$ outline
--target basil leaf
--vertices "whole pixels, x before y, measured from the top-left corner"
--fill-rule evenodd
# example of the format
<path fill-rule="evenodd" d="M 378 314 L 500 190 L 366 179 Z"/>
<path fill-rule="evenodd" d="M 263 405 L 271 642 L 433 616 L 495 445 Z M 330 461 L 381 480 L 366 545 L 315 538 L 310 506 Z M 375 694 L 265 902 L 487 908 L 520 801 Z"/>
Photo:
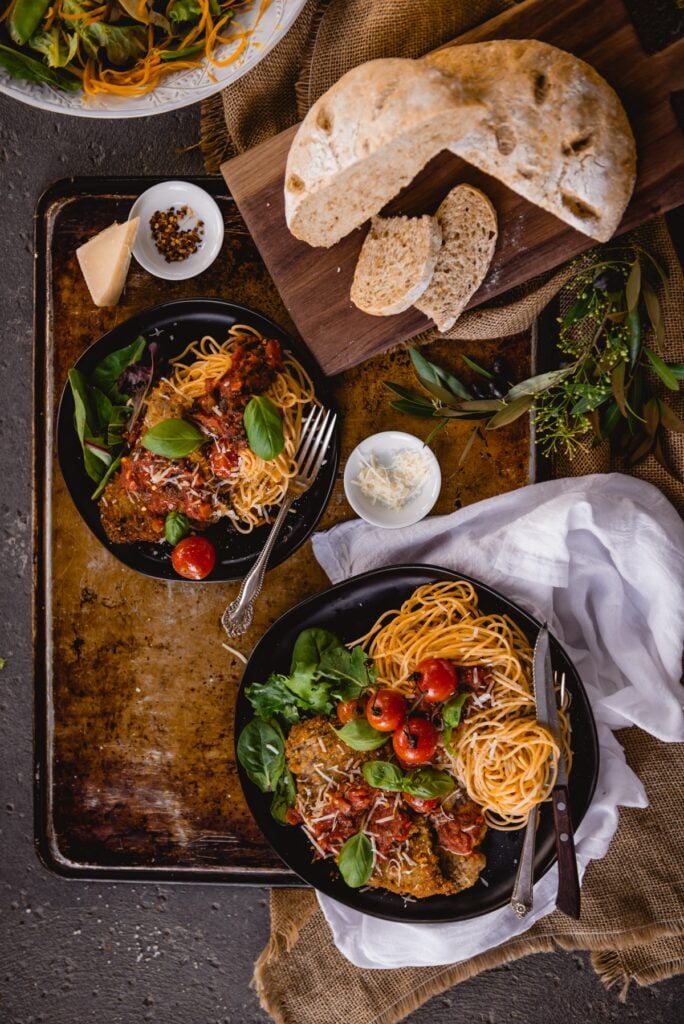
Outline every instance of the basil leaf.
<path fill-rule="evenodd" d="M 370 761 L 363 764 L 362 772 L 366 781 L 371 787 L 396 792 L 400 792 L 404 789 L 405 775 L 395 763 L 381 761 Z"/>
<path fill-rule="evenodd" d="M 110 479 L 119 468 L 121 463 L 122 457 L 120 453 L 110 464 L 95 490 L 91 496 L 91 500 L 98 500 Z"/>
<path fill-rule="evenodd" d="M 284 742 L 281 731 L 272 724 L 256 717 L 243 729 L 238 740 L 237 749 L 238 758 L 249 778 L 263 792 L 269 792 L 274 790 L 285 768 Z"/>
<path fill-rule="evenodd" d="M 146 348 L 146 342 L 144 337 L 140 336 L 129 345 L 110 354 L 97 365 L 90 378 L 90 384 L 94 387 L 98 388 L 114 401 L 122 404 L 123 398 L 117 386 L 118 378 L 128 366 L 139 361 Z"/>
<path fill-rule="evenodd" d="M 404 782 L 403 791 L 409 794 L 422 799 L 430 799 L 446 796 L 456 788 L 455 780 L 447 772 L 431 768 L 420 768 L 411 771 Z"/>
<path fill-rule="evenodd" d="M 339 854 L 338 863 L 340 872 L 347 885 L 353 888 L 358 888 L 366 884 L 372 874 L 375 860 L 373 848 L 369 838 L 364 832 L 359 832 L 348 839 L 344 844 Z"/>
<path fill-rule="evenodd" d="M 182 458 L 193 452 L 207 442 L 208 438 L 198 427 L 188 421 L 180 419 L 167 419 L 158 423 L 144 434 L 141 439 L 141 444 L 147 449 L 159 455 L 172 459 Z"/>
<path fill-rule="evenodd" d="M 331 695 L 337 699 L 345 701 L 355 699 L 374 682 L 377 674 L 376 670 L 365 651 L 360 646 L 354 647 L 351 651 L 344 647 L 340 646 L 333 649 L 329 649 L 324 653 L 319 666 L 320 674 L 335 681 L 335 685 L 331 689 Z"/>
<path fill-rule="evenodd" d="M 164 528 L 166 540 L 171 546 L 175 546 L 190 530 L 190 522 L 187 516 L 181 512 L 173 511 L 167 514 L 165 521 Z"/>
<path fill-rule="evenodd" d="M 318 628 L 309 628 L 300 633 L 295 643 L 292 655 L 290 672 L 294 672 L 297 667 L 317 667 L 325 653 L 329 650 L 343 646 L 338 638 L 332 633 L 327 630 Z"/>
<path fill-rule="evenodd" d="M 452 698 L 445 703 L 442 709 L 442 718 L 445 725 L 453 727 L 458 725 L 460 721 L 463 708 L 468 698 L 469 694 L 463 693 Z"/>
<path fill-rule="evenodd" d="M 457 755 L 452 745 L 453 727 L 446 725 L 441 735 L 441 742 L 447 752 L 453 756 Z"/>
<path fill-rule="evenodd" d="M 284 438 L 282 418 L 279 410 L 270 399 L 262 395 L 253 397 L 246 406 L 243 418 L 249 446 L 253 452 L 265 461 L 273 460 L 282 452 L 284 445 Z"/>
<path fill-rule="evenodd" d="M 286 766 L 276 786 L 274 796 L 270 806 L 271 813 L 275 820 L 284 825 L 288 824 L 286 814 L 289 809 L 294 806 L 296 799 L 296 789 L 294 777 L 291 771 Z"/>
<path fill-rule="evenodd" d="M 380 748 L 388 741 L 390 734 L 377 731 L 370 725 L 366 719 L 353 719 L 348 722 L 340 729 L 334 730 L 343 742 L 352 749 L 360 751 L 370 751 Z"/>

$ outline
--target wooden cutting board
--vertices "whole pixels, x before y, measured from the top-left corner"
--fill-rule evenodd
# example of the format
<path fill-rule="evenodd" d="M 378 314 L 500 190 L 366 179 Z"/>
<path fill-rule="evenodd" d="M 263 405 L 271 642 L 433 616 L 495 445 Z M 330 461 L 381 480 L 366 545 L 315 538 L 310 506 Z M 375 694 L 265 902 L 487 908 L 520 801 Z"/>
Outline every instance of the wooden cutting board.
<path fill-rule="evenodd" d="M 634 194 L 618 231 L 627 231 L 684 202 L 684 155 L 681 133 L 672 105 L 672 95 L 684 87 L 684 38 L 655 56 L 645 54 L 622 0 L 530 0 L 456 39 L 448 46 L 497 38 L 537 38 L 572 52 L 594 66 L 617 91 L 629 115 L 638 150 L 638 175 Z M 287 155 L 296 126 L 226 163 L 220 168 L 287 308 L 300 333 L 327 374 L 335 374 L 428 328 L 432 323 L 415 309 L 389 317 L 372 317 L 354 308 L 349 298 L 351 280 L 367 226 L 357 230 L 329 249 L 311 247 L 292 236 L 285 224 L 283 186 Z M 591 247 L 596 243 L 451 154 L 443 153 L 428 164 L 411 185 L 387 207 L 387 212 L 412 214 L 434 212 L 448 191 L 461 181 L 477 185 L 492 199 L 499 217 L 499 241 L 489 275 L 470 303 L 472 307 L 532 278 Z"/>

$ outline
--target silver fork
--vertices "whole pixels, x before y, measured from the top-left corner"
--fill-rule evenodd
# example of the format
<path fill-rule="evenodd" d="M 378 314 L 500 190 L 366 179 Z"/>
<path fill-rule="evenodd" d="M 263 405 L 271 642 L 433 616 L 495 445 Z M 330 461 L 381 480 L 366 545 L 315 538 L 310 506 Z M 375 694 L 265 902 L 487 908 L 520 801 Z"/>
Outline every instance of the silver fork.
<path fill-rule="evenodd" d="M 291 479 L 287 491 L 263 549 L 242 583 L 238 596 L 225 610 L 221 622 L 230 639 L 239 637 L 249 629 L 253 618 L 254 605 L 263 585 L 267 563 L 292 503 L 312 486 L 321 467 L 336 423 L 336 414 L 315 405 L 303 423 L 299 446 L 295 457 L 298 468 L 297 474 Z"/>

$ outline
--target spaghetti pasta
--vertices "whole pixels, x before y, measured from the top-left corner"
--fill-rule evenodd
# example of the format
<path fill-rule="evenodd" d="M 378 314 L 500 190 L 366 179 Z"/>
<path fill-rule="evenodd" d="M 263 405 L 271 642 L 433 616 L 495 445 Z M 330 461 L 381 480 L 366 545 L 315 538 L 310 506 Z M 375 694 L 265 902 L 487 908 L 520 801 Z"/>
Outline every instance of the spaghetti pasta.
<path fill-rule="evenodd" d="M 280 504 L 285 496 L 290 481 L 297 471 L 295 458 L 300 439 L 304 407 L 317 403 L 313 383 L 303 367 L 291 357 L 286 357 L 280 372 L 265 393 L 280 410 L 283 418 L 284 449 L 275 459 L 265 461 L 247 447 L 241 448 L 235 473 L 230 480 L 230 508 L 227 512 L 237 532 L 248 533 L 269 520 L 269 509 Z M 263 337 L 255 328 L 239 324 L 232 326 L 224 343 L 208 335 L 191 344 L 172 362 L 173 372 L 168 381 L 174 390 L 185 399 L 191 401 L 205 394 L 208 383 L 220 379 L 231 369 L 234 347 L 246 338 L 253 337 L 263 341 Z"/>
<path fill-rule="evenodd" d="M 481 614 L 475 589 L 466 581 L 445 581 L 419 587 L 398 610 L 387 611 L 357 643 L 366 648 L 375 665 L 380 685 L 401 690 L 407 697 L 414 694 L 413 670 L 423 658 L 445 658 L 484 676 L 469 701 L 469 709 L 458 728 L 449 757 L 452 770 L 472 800 L 482 807 L 487 825 L 500 830 L 518 829 L 526 823 L 531 808 L 548 798 L 555 782 L 560 750 L 550 733 L 537 722 L 531 680 L 532 650 L 523 632 L 507 615 Z M 569 767 L 570 760 L 568 717 L 561 708 L 562 743 Z"/>

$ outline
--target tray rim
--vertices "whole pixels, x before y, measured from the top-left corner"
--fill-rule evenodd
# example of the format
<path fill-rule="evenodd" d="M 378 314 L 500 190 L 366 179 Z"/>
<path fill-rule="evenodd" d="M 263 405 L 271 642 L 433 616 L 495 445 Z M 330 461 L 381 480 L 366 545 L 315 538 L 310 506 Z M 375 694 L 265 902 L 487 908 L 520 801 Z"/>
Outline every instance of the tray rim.
<path fill-rule="evenodd" d="M 33 295 L 34 299 L 32 380 L 33 396 L 31 470 L 32 474 L 32 581 L 33 759 L 33 818 L 34 848 L 41 865 L 59 876 L 71 879 L 101 879 L 132 882 L 233 884 L 263 886 L 306 886 L 288 867 L 213 867 L 145 866 L 123 867 L 75 862 L 61 853 L 53 826 L 52 747 L 54 737 L 51 677 L 52 647 L 49 627 L 51 604 L 47 566 L 50 550 L 51 511 L 47 502 L 50 461 L 47 445 L 49 431 L 48 388 L 51 370 L 46 361 L 49 330 L 47 280 L 50 269 L 50 235 L 49 216 L 55 202 L 78 197 L 86 191 L 103 196 L 142 191 L 157 181 L 174 180 L 177 176 L 71 176 L 56 180 L 42 192 L 35 205 L 33 217 Z M 232 198 L 222 178 L 205 175 L 187 177 L 215 195 Z"/>

